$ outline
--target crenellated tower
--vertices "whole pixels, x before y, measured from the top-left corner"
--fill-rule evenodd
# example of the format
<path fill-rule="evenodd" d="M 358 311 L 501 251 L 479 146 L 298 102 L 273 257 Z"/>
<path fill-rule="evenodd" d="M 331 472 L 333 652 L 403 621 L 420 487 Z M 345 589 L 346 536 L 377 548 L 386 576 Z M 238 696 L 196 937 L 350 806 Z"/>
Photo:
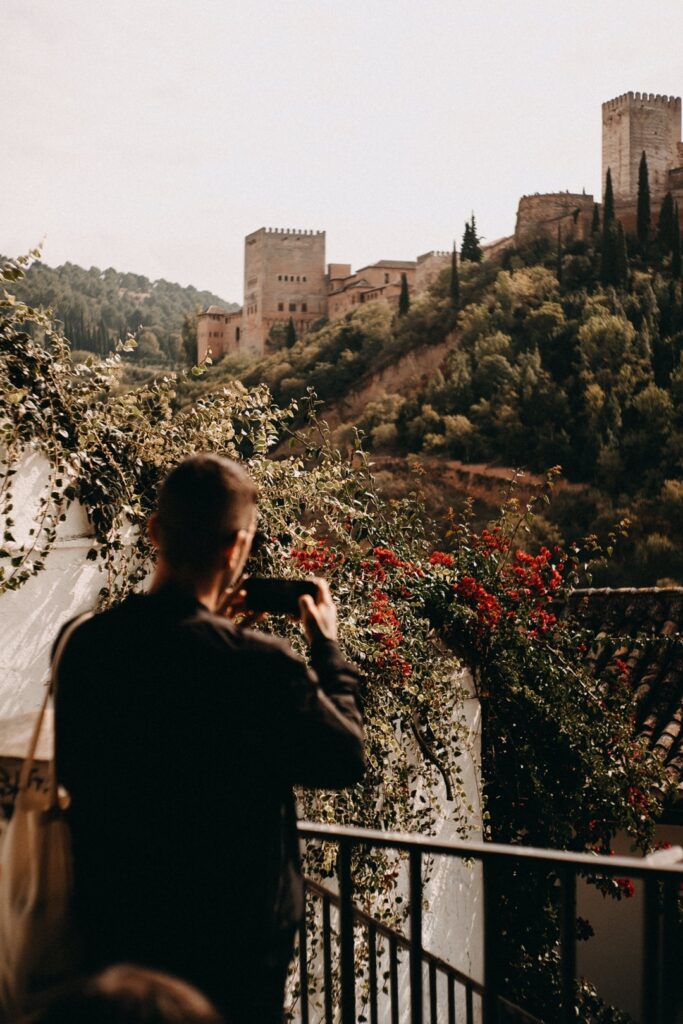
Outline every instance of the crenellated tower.
<path fill-rule="evenodd" d="M 244 303 L 242 313 L 242 348 L 261 354 L 272 327 L 292 319 L 299 335 L 326 312 L 327 289 L 325 275 L 325 231 L 282 228 L 261 228 L 245 237 L 244 288 Z"/>
<path fill-rule="evenodd" d="M 671 186 L 670 172 L 683 164 L 681 140 L 681 98 L 649 93 L 629 92 L 602 104 L 602 191 L 604 192 L 607 169 L 610 169 L 616 203 L 628 206 L 636 202 L 639 164 L 643 150 L 647 157 L 651 195 L 655 201 L 660 201 Z"/>

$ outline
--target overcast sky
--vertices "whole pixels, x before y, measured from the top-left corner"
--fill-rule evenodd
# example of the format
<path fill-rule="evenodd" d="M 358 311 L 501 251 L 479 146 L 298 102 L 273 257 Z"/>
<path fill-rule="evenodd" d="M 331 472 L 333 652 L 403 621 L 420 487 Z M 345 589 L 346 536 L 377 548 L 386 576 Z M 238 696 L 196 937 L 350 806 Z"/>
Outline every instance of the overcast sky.
<path fill-rule="evenodd" d="M 0 252 L 15 255 L 45 239 L 44 260 L 129 270 L 213 290 L 227 300 L 242 300 L 243 235 L 261 226 L 327 229 L 327 259 L 357 266 L 382 258 L 410 259 L 427 250 L 449 248 L 472 209 L 487 240 L 513 232 L 518 196 L 533 191 L 600 191 L 601 102 L 629 90 L 682 94 L 683 0 L 479 0 L 47 0 L 0 0 L 0 112 L 3 126 L 0 165 Z"/>

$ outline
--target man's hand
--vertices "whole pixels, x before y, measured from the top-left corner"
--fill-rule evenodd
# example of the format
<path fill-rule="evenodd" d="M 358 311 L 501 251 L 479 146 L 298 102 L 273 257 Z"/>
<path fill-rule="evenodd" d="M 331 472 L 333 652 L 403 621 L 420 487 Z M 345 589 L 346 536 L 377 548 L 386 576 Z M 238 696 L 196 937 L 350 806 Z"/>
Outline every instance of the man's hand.
<path fill-rule="evenodd" d="M 310 643 L 312 644 L 319 638 L 336 641 L 337 637 L 337 611 L 336 606 L 331 596 L 327 582 L 323 579 L 318 578 L 313 581 L 317 584 L 318 590 L 315 600 L 309 595 L 302 596 L 299 600 L 302 626 Z"/>

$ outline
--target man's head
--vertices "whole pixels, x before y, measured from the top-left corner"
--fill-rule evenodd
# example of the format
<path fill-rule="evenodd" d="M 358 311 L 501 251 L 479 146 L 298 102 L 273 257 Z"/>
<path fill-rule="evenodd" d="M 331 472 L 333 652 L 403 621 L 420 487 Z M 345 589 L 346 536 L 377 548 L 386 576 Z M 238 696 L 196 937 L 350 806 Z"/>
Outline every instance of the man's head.
<path fill-rule="evenodd" d="M 185 460 L 172 470 L 162 485 L 159 495 L 157 512 L 150 521 L 150 535 L 169 570 L 190 579 L 206 579 L 222 572 L 231 577 L 240 571 L 248 554 L 255 527 L 257 490 L 247 472 L 237 463 L 213 454 L 197 454 Z"/>

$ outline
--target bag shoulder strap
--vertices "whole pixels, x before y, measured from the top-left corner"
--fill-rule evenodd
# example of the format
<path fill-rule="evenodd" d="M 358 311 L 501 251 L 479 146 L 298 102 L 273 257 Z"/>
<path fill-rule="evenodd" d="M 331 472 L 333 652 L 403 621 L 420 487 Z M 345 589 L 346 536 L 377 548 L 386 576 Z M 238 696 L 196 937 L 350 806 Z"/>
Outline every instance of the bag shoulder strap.
<path fill-rule="evenodd" d="M 19 779 L 18 792 L 24 792 L 28 787 L 31 773 L 34 763 L 36 751 L 50 695 L 56 696 L 57 678 L 59 667 L 64 650 L 69 640 L 77 628 L 88 619 L 92 617 L 93 612 L 86 612 L 76 617 L 63 631 L 58 642 L 52 659 L 50 680 L 46 687 L 45 692 L 34 728 L 28 751 L 23 763 Z M 57 784 L 56 777 L 54 735 L 53 736 L 53 750 L 50 762 L 48 778 L 50 798 L 50 806 L 55 806 L 57 802 Z"/>

